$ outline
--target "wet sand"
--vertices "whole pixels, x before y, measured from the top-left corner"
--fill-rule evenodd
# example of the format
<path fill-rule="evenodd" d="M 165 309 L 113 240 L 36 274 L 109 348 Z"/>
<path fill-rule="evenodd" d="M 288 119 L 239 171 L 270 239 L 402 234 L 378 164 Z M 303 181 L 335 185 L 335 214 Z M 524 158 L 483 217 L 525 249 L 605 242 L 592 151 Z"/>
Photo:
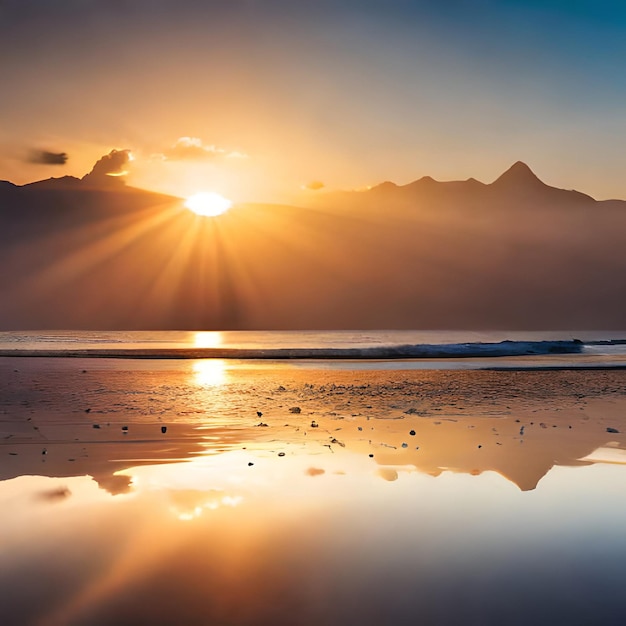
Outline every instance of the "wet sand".
<path fill-rule="evenodd" d="M 616 564 L 626 545 L 614 541 L 626 518 L 616 499 L 626 485 L 626 373 L 622 370 L 553 371 L 399 370 L 300 367 L 296 365 L 215 361 L 137 361 L 94 359 L 1 358 L 0 367 L 0 502 L 3 506 L 0 582 L 14 594 L 0 609 L 2 624 L 211 623 L 236 624 L 399 623 L 560 623 L 588 611 L 608 622 L 625 604 L 616 596 L 611 602 L 612 582 L 626 574 Z M 552 550 L 558 549 L 564 567 L 571 561 L 589 573 L 576 601 L 564 602 L 574 583 L 566 570 L 555 573 Z M 615 561 L 571 543 L 598 536 L 611 539 Z M 457 607 L 449 607 L 448 592 L 458 594 Z M 525 591 L 524 607 L 515 606 L 521 588 Z"/>
<path fill-rule="evenodd" d="M 626 430 L 626 373 L 618 370 L 555 371 L 403 371 L 296 368 L 285 364 L 246 364 L 223 361 L 154 361 L 144 362 L 97 359 L 0 358 L 0 479 L 35 473 L 51 476 L 90 475 L 105 485 L 116 471 L 132 465 L 178 461 L 196 455 L 248 448 L 286 454 L 332 454 L 346 448 L 369 457 L 382 466 L 412 466 L 433 476 L 446 470 L 476 474 L 488 470 L 497 471 L 523 489 L 532 489 L 553 465 L 578 465 L 595 450 L 606 446 L 623 449 Z"/>

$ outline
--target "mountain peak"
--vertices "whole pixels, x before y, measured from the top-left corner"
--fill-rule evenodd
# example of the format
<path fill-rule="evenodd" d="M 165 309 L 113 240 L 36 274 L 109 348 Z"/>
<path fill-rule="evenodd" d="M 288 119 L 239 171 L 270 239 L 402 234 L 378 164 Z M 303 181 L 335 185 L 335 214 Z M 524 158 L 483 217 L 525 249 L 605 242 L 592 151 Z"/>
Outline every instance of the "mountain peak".
<path fill-rule="evenodd" d="M 66 175 L 61 177 L 54 177 L 26 184 L 22 187 L 44 189 L 48 190 L 53 189 L 74 189 L 80 187 L 81 180 L 75 177 Z"/>
<path fill-rule="evenodd" d="M 530 185 L 544 184 L 534 173 L 529 166 L 521 161 L 517 161 L 499 177 L 491 184 L 498 185 L 506 184 L 523 185 L 532 184 Z"/>

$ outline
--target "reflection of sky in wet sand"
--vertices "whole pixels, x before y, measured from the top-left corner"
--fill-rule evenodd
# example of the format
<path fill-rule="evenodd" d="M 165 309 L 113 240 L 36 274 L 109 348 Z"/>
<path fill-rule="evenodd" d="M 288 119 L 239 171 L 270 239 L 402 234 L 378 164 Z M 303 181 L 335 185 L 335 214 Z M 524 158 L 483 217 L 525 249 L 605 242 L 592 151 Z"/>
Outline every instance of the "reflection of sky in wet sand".
<path fill-rule="evenodd" d="M 549 623 L 558 617 L 576 621 L 583 609 L 589 618 L 606 624 L 614 611 L 623 609 L 619 588 L 624 574 L 626 506 L 623 499 L 624 467 L 606 464 L 554 469 L 534 492 L 524 492 L 491 471 L 478 476 L 446 472 L 437 477 L 417 472 L 401 472 L 393 484 L 380 479 L 370 458 L 346 451 L 320 460 L 301 455 L 257 455 L 253 466 L 248 466 L 249 452 L 235 451 L 179 464 L 129 468 L 133 490 L 123 495 L 110 496 L 87 477 L 65 478 L 20 477 L 0 484 L 3 534 L 0 580 L 9 600 L 0 609 L 4 624 L 12 612 L 35 624 L 174 623 L 284 624 L 403 623 L 429 615 L 433 623 Z M 48 496 L 62 489 L 68 492 L 64 498 Z"/>
<path fill-rule="evenodd" d="M 7 372 L 0 436 L 0 558 L 0 623 L 41 625 L 158 624 L 494 624 L 617 623 L 626 606 L 620 586 L 626 577 L 625 420 L 622 378 L 617 373 L 534 375 L 473 373 L 466 375 L 386 373 L 382 375 L 327 373 L 251 370 L 243 374 L 230 362 L 197 362 L 168 365 L 108 366 L 84 373 L 75 365 L 69 384 L 66 369 Z"/>

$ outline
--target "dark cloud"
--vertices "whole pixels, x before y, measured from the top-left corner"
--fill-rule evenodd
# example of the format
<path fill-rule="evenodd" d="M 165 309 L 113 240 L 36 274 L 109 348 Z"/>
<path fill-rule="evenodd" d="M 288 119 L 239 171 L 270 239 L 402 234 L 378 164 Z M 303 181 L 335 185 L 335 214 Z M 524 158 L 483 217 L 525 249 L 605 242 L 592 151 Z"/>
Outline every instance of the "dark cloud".
<path fill-rule="evenodd" d="M 64 165 L 69 158 L 67 153 L 63 152 L 56 153 L 44 150 L 32 150 L 29 156 L 28 161 L 32 163 L 51 165 Z"/>
<path fill-rule="evenodd" d="M 132 159 L 131 151 L 127 149 L 121 150 L 114 149 L 109 153 L 98 160 L 91 171 L 82 179 L 91 183 L 103 183 L 107 184 L 111 182 L 111 177 L 123 177 L 126 173 L 126 167 Z"/>
<path fill-rule="evenodd" d="M 61 487 L 50 489 L 51 490 L 42 491 L 37 494 L 37 498 L 41 500 L 52 502 L 59 501 L 66 499 L 71 496 L 71 491 L 65 486 L 59 486 Z"/>

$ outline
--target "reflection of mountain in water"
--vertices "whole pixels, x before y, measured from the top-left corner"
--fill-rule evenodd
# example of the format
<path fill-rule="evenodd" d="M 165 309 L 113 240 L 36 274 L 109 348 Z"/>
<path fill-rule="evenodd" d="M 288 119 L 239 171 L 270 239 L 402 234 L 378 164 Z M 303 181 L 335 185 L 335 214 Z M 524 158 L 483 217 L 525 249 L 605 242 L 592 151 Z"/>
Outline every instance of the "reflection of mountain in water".
<path fill-rule="evenodd" d="M 625 450 L 622 434 L 609 434 L 600 422 L 583 420 L 574 413 L 567 415 L 546 412 L 543 417 L 502 418 L 484 417 L 451 418 L 357 419 L 348 427 L 337 428 L 337 421 L 321 418 L 308 428 L 295 424 L 262 428 L 216 428 L 197 430 L 190 427 L 169 428 L 169 433 L 156 438 L 160 425 L 136 424 L 129 428 L 130 436 L 120 433 L 118 426 L 106 428 L 102 437 L 89 437 L 85 428 L 79 443 L 70 443 L 63 439 L 64 427 L 47 426 L 47 444 L 18 442 L 1 446 L 3 453 L 8 456 L 0 467 L 0 480 L 33 474 L 55 477 L 90 475 L 105 489 L 113 494 L 128 491 L 131 477 L 116 472 L 138 465 L 172 463 L 189 459 L 200 454 L 226 454 L 253 446 L 252 459 L 259 453 L 281 463 L 276 451 L 292 454 L 315 454 L 315 464 L 324 469 L 324 454 L 345 455 L 348 469 L 351 455 L 372 456 L 383 478 L 390 480 L 397 478 L 397 472 L 411 468 L 436 477 L 446 471 L 476 475 L 489 471 L 496 472 L 517 485 L 522 491 L 533 490 L 552 467 L 588 465 L 594 461 L 580 460 L 611 442 Z"/>
<path fill-rule="evenodd" d="M 30 474 L 60 477 L 90 475 L 111 492 L 124 491 L 129 483 L 116 472 L 139 465 L 171 463 L 206 454 L 209 464 L 213 455 L 221 456 L 222 467 L 242 464 L 246 476 L 254 480 L 259 455 L 265 464 L 285 461 L 278 454 L 306 457 L 316 468 L 330 472 L 333 462 L 340 459 L 347 473 L 388 469 L 386 477 L 411 468 L 435 476 L 447 471 L 469 474 L 496 471 L 525 490 L 532 489 L 554 465 L 574 466 L 589 463 L 584 457 L 609 444 L 625 450 L 626 417 L 623 412 L 624 370 L 555 371 L 391 370 L 312 369 L 279 365 L 231 364 L 226 370 L 220 361 L 0 358 L 0 480 Z M 202 373 L 199 364 L 208 364 L 218 369 Z"/>
<path fill-rule="evenodd" d="M 524 491 L 535 489 L 539 481 L 555 466 L 570 466 L 587 465 L 591 462 L 580 460 L 609 441 L 614 441 L 617 436 L 608 434 L 602 426 L 596 423 L 588 425 L 573 417 L 569 420 L 563 416 L 552 415 L 532 420 L 511 418 L 471 418 L 455 420 L 424 420 L 402 424 L 399 430 L 396 425 L 372 440 L 375 460 L 382 466 L 412 466 L 421 472 L 436 476 L 446 471 L 476 475 L 493 470 L 517 485 Z M 407 426 L 415 430 L 415 437 L 407 433 Z"/>

